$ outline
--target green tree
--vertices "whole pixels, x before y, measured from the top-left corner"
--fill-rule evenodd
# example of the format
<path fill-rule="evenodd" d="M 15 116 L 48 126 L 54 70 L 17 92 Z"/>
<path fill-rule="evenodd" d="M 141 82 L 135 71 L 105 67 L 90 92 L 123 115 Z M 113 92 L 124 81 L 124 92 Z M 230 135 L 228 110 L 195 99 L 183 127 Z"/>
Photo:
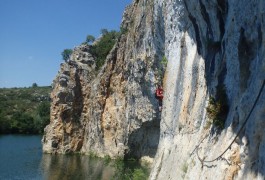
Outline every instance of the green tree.
<path fill-rule="evenodd" d="M 72 49 L 63 49 L 65 50 L 61 53 L 63 60 L 68 61 L 69 60 L 72 53 L 73 52 Z"/>
<path fill-rule="evenodd" d="M 117 38 L 119 35 L 119 33 L 115 31 L 109 31 L 102 29 L 107 32 L 105 34 L 105 31 L 103 35 L 100 39 L 98 43 L 93 46 L 92 46 L 90 50 L 91 54 L 95 57 L 96 61 L 96 69 L 99 70 L 100 68 L 104 63 L 106 58 L 110 51 L 113 47 L 115 43 Z"/>
<path fill-rule="evenodd" d="M 107 29 L 103 28 L 102 30 L 101 28 L 101 33 L 103 36 L 109 33 Z"/>
<path fill-rule="evenodd" d="M 11 120 L 11 124 L 12 132 L 15 133 L 29 134 L 33 134 L 37 132 L 36 131 L 34 127 L 34 119 L 29 114 L 21 112 L 15 112 L 12 117 Z"/>
<path fill-rule="evenodd" d="M 1 112 L 0 114 L 0 134 L 10 133 L 10 129 L 11 129 L 10 125 L 10 121 L 8 121 L 8 120 Z"/>
<path fill-rule="evenodd" d="M 32 88 L 37 88 L 38 87 L 37 83 L 33 83 L 32 86 Z"/>
<path fill-rule="evenodd" d="M 35 123 L 35 127 L 39 133 L 43 133 L 44 128 L 49 124 L 50 120 L 50 102 L 42 102 L 37 108 L 37 115 Z"/>
<path fill-rule="evenodd" d="M 95 37 L 91 35 L 87 35 L 86 40 L 87 43 L 89 44 L 94 42 L 95 41 Z"/>

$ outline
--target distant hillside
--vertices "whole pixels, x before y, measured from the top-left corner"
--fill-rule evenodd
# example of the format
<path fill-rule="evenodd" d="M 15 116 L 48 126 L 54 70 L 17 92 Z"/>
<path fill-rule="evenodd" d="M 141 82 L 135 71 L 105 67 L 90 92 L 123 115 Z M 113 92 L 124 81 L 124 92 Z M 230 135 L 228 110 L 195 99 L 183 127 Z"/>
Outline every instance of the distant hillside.
<path fill-rule="evenodd" d="M 50 105 L 50 93 L 52 89 L 49 85 L 46 87 L 40 87 L 18 88 L 1 88 L 0 91 L 0 134 L 12 133 L 29 134 L 37 134 L 42 133 L 45 126 L 49 123 Z"/>

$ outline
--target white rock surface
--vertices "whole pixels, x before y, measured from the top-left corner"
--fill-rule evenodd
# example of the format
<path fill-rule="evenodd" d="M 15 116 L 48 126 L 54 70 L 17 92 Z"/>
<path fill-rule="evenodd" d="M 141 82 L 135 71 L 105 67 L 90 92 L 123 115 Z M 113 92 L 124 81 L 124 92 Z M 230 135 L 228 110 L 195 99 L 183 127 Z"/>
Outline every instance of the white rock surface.
<path fill-rule="evenodd" d="M 214 159 L 224 152 L 235 136 L 250 112 L 252 107 L 265 79 L 264 28 L 264 14 L 265 6 L 264 1 L 238 0 L 233 1 L 201 0 L 196 2 L 191 0 L 181 1 L 164 1 L 165 21 L 165 51 L 169 61 L 164 85 L 166 89 L 161 123 L 160 142 L 150 179 L 264 179 L 264 145 L 265 90 L 262 90 L 261 95 L 244 129 L 237 139 L 224 155 L 218 161 L 201 163 L 196 152 L 206 161 Z M 205 129 L 207 121 L 206 110 L 209 96 L 215 94 L 219 84 L 225 85 L 229 106 L 229 111 L 224 130 L 219 133 L 215 133 L 214 128 Z M 162 1 L 155 1 L 155 6 L 161 6 Z"/>

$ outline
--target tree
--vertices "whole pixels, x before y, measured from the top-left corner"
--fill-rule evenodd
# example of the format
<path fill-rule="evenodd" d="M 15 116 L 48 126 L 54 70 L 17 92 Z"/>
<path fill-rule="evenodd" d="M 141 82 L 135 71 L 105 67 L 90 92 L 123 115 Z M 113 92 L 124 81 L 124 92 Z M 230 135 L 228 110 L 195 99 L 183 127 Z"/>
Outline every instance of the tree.
<path fill-rule="evenodd" d="M 87 35 L 86 42 L 89 44 L 94 42 L 95 41 L 95 37 L 91 35 Z"/>
<path fill-rule="evenodd" d="M 72 53 L 72 49 L 63 49 L 65 50 L 61 53 L 63 60 L 68 61 L 69 60 Z"/>
<path fill-rule="evenodd" d="M 45 127 L 49 124 L 50 120 L 50 102 L 42 102 L 37 108 L 37 115 L 35 123 L 35 128 L 38 132 L 39 133 L 43 133 Z"/>
<path fill-rule="evenodd" d="M 32 86 L 32 88 L 37 88 L 38 87 L 37 83 L 33 83 Z"/>
<path fill-rule="evenodd" d="M 103 36 L 107 34 L 108 34 L 108 30 L 104 28 L 102 30 L 101 28 L 101 33 Z"/>

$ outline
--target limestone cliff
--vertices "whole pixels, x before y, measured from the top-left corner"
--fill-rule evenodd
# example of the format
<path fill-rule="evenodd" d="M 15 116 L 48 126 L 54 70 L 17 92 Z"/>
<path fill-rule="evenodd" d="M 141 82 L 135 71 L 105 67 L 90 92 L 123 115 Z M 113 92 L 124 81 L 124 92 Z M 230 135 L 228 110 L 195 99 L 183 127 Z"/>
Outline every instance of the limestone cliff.
<path fill-rule="evenodd" d="M 232 1 L 222 0 L 136 0 L 125 11 L 121 27 L 125 30 L 108 56 L 105 64 L 99 72 L 94 72 L 93 59 L 86 48 L 82 46 L 75 49 L 70 61 L 63 64 L 59 73 L 54 82 L 54 89 L 52 95 L 53 102 L 50 125 L 46 128 L 43 140 L 43 148 L 45 152 L 54 153 L 60 153 L 80 151 L 86 153 L 95 153 L 100 156 L 108 155 L 112 157 L 134 156 L 138 158 L 146 156 L 155 157 L 150 179 L 214 179 L 263 179 L 265 175 L 265 129 L 265 92 L 264 88 L 265 70 L 265 0 L 236 0 Z M 223 126 L 214 125 L 210 116 L 207 112 L 211 104 L 210 98 L 225 103 L 225 110 L 222 116 Z M 154 96 L 155 86 L 163 81 L 165 93 L 163 103 L 162 117 L 158 111 L 158 103 Z M 165 64 L 162 60 L 164 55 L 167 60 L 167 67 L 164 75 Z"/>
<path fill-rule="evenodd" d="M 265 71 L 265 0 L 237 0 L 233 1 L 217 0 L 200 0 L 196 1 L 188 0 L 179 1 L 171 0 L 162 2 L 158 0 L 154 5 L 162 8 L 166 14 L 164 18 L 165 26 L 165 53 L 169 61 L 164 82 L 165 94 L 161 124 L 160 142 L 153 169 L 150 178 L 155 179 L 264 179 L 265 173 L 264 163 L 265 159 L 265 135 L 264 131 L 265 125 L 265 91 L 264 87 Z M 219 91 L 224 91 L 227 98 L 227 104 L 229 108 L 226 112 L 224 130 L 219 130 L 213 126 L 206 111 L 210 104 L 209 97 L 218 98 Z"/>
<path fill-rule="evenodd" d="M 93 58 L 86 60 L 87 56 L 90 57 L 89 48 L 83 45 L 74 49 L 73 54 L 69 61 L 62 64 L 61 69 L 54 82 L 54 87 L 52 95 L 51 123 L 47 126 L 43 140 L 43 148 L 44 152 L 53 153 L 63 153 L 80 151 L 87 154 L 92 153 L 101 156 L 109 155 L 111 157 L 117 157 L 132 156 L 137 158 L 144 157 L 154 157 L 157 149 L 160 131 L 159 125 L 160 121 L 158 109 L 158 103 L 154 96 L 155 85 L 161 81 L 162 74 L 164 70 L 164 66 L 159 61 L 163 55 L 163 46 L 157 46 L 158 40 L 153 36 L 160 30 L 155 27 L 153 16 L 153 3 L 140 2 L 136 2 L 127 8 L 124 14 L 122 25 L 123 33 L 119 38 L 109 55 L 107 56 L 105 65 L 101 68 L 99 72 L 96 72 L 93 66 Z"/>

